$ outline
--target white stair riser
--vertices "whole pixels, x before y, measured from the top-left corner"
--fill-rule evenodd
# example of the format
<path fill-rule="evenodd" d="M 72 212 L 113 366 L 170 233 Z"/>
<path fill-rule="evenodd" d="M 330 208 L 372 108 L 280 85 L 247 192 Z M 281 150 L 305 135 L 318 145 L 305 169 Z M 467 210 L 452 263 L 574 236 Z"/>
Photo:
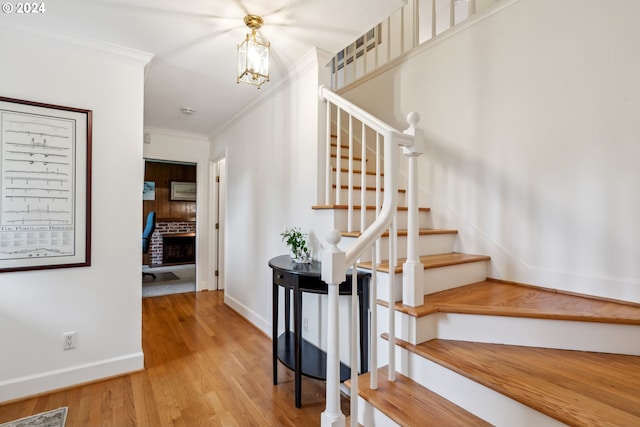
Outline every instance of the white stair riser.
<path fill-rule="evenodd" d="M 396 427 L 400 425 L 398 424 L 381 412 L 360 396 L 358 396 L 358 423 L 363 426 L 372 427 Z"/>
<path fill-rule="evenodd" d="M 556 427 L 566 425 L 550 417 L 463 376 L 429 360 L 396 346 L 396 367 L 399 372 L 461 407 L 492 424 L 498 427 L 526 426 L 547 427 Z"/>
<path fill-rule="evenodd" d="M 363 157 L 361 144 L 358 142 L 353 143 L 353 155 L 356 157 Z M 347 139 L 346 141 L 347 136 L 345 136 L 341 144 L 341 154 L 347 156 L 349 153 L 349 149 Z M 365 155 L 364 155 L 369 162 L 375 162 L 375 153 L 372 149 L 367 149 Z M 334 139 L 334 141 L 330 148 L 330 154 L 335 155 L 338 150 L 337 143 Z M 381 159 L 381 164 L 383 164 L 383 159 Z"/>
<path fill-rule="evenodd" d="M 418 250 L 420 255 L 429 255 L 453 252 L 457 236 L 456 234 L 435 234 L 431 235 L 423 235 L 419 236 L 419 246 Z M 398 236 L 397 245 L 397 254 L 399 258 L 405 258 L 407 250 L 407 236 Z M 388 259 L 389 240 L 388 237 L 383 237 L 381 241 L 379 259 L 386 260 Z M 343 237 L 341 243 L 343 248 L 349 248 L 355 241 L 356 237 Z M 361 257 L 361 261 L 371 261 L 371 252 L 369 251 Z"/>
<path fill-rule="evenodd" d="M 640 328 L 634 325 L 586 322 L 550 319 L 481 315 L 450 313 L 437 313 L 419 318 L 395 311 L 396 337 L 415 345 L 433 339 L 444 339 L 558 349 L 633 355 L 640 356 Z M 388 308 L 378 305 L 378 333 L 388 332 Z"/>
<path fill-rule="evenodd" d="M 369 190 L 365 190 L 365 205 L 369 205 L 372 206 L 376 204 L 376 192 Z M 358 189 L 354 189 L 353 194 L 353 203 L 357 205 L 361 205 L 362 190 Z M 340 190 L 340 204 L 347 204 L 349 191 L 345 188 Z M 398 206 L 406 206 L 406 193 L 398 192 Z M 337 189 L 333 188 L 332 192 L 334 200 L 330 201 L 333 203 L 336 204 L 336 190 Z M 385 192 L 381 192 L 380 199 L 382 201 Z M 359 181 L 354 184 L 356 186 L 361 186 Z M 343 181 L 342 185 L 347 185 L 347 183 Z"/>
<path fill-rule="evenodd" d="M 421 332 L 432 328 L 428 323 L 437 323 L 437 337 L 444 339 L 469 341 L 571 350 L 635 355 L 640 357 L 640 328 L 634 325 L 573 321 L 565 320 L 461 314 L 453 313 L 439 313 L 431 320 L 425 317 L 418 319 L 417 329 Z M 433 338 L 424 335 L 421 342 Z"/>
<path fill-rule="evenodd" d="M 482 261 L 434 268 L 425 269 L 423 274 L 424 284 L 424 293 L 427 294 L 462 286 L 482 281 L 486 279 L 486 261 Z M 389 274 L 384 272 L 378 272 L 378 298 L 384 301 L 388 301 L 388 294 Z M 402 301 L 402 273 L 396 273 L 395 278 L 394 289 L 395 301 Z"/>
<path fill-rule="evenodd" d="M 360 231 L 360 209 L 353 209 L 353 230 L 348 230 L 348 213 L 346 209 L 340 209 L 335 211 L 335 215 L 333 217 L 335 228 L 342 231 Z M 405 210 L 398 210 L 396 218 L 396 229 L 407 229 L 407 216 L 408 212 Z M 420 211 L 418 215 L 418 222 L 420 227 L 429 227 L 429 211 Z M 375 220 L 375 210 L 367 209 L 365 217 L 365 225 L 368 226 Z"/>
<path fill-rule="evenodd" d="M 353 159 L 353 169 L 358 170 L 362 170 L 362 164 L 363 164 L 362 160 L 357 159 Z M 341 158 L 340 161 L 340 169 L 348 169 L 349 167 L 349 159 L 345 158 Z M 336 157 L 331 157 L 331 166 L 336 167 L 337 167 L 338 162 Z M 358 182 L 360 182 L 360 178 L 358 174 Z M 348 181 L 343 181 L 344 184 Z M 364 163 L 367 164 L 366 160 Z M 355 178 L 355 173 L 354 175 L 354 180 Z M 341 179 L 343 179 L 342 176 Z"/>
<path fill-rule="evenodd" d="M 365 181 L 365 185 L 369 187 L 376 187 L 376 175 L 366 174 Z M 348 172 L 344 171 L 340 173 L 341 185 L 346 185 L 348 182 Z M 357 183 L 357 185 L 361 185 L 361 177 L 360 173 L 355 173 L 354 171 L 353 177 L 354 183 Z M 347 169 L 348 166 L 344 161 L 341 165 L 341 169 Z M 380 176 L 380 186 L 382 189 L 384 182 L 384 178 Z M 332 180 L 332 184 L 336 184 L 335 171 Z"/>
<path fill-rule="evenodd" d="M 487 275 L 488 261 L 480 261 L 435 268 L 424 269 L 424 293 L 425 295 L 461 286 L 486 280 Z"/>

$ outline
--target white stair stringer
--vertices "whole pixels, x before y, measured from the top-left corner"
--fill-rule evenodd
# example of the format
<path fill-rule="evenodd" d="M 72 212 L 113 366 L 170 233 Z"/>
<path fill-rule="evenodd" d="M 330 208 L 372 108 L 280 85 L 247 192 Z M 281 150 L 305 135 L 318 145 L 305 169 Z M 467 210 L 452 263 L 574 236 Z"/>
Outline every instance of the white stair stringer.
<path fill-rule="evenodd" d="M 498 427 L 528 426 L 545 427 L 552 427 L 565 426 L 565 424 L 491 389 L 425 358 L 396 345 L 396 367 L 399 372 L 475 415 Z"/>
<path fill-rule="evenodd" d="M 397 337 L 414 345 L 434 339 L 441 339 L 546 348 L 633 355 L 640 356 L 640 329 L 636 325 L 539 318 L 451 313 L 436 313 L 420 317 L 412 316 L 396 310 L 395 321 Z M 380 333 L 387 332 L 388 318 L 388 307 L 378 305 L 378 328 Z"/>

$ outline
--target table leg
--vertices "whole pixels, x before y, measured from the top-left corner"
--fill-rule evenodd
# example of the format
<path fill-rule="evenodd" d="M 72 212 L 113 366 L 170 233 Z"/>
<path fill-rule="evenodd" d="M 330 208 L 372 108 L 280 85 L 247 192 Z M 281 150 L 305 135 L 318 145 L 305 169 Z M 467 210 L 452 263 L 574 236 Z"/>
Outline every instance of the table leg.
<path fill-rule="evenodd" d="M 279 286 L 273 281 L 272 296 L 272 341 L 273 363 L 273 384 L 277 385 L 277 367 L 278 359 L 277 361 L 278 339 L 278 290 Z"/>
<path fill-rule="evenodd" d="M 301 322 L 302 314 L 301 315 L 302 307 L 302 294 L 296 282 L 294 289 L 294 323 L 295 345 L 295 404 L 297 408 L 301 407 L 301 375 L 302 371 L 301 360 L 301 329 L 302 320 Z"/>

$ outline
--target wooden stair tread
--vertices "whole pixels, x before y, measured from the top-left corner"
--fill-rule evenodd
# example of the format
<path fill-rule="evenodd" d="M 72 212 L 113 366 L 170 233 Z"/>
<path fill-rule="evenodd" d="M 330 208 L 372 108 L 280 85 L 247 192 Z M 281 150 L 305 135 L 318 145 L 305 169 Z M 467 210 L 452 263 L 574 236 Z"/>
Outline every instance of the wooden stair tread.
<path fill-rule="evenodd" d="M 447 229 L 440 229 L 420 228 L 419 231 L 419 235 L 428 235 L 451 234 L 457 234 L 458 232 L 457 230 Z M 352 232 L 342 231 L 341 234 L 344 237 L 359 237 L 362 233 L 358 231 Z M 396 231 L 398 236 L 407 236 L 408 232 L 406 229 L 400 229 Z M 382 234 L 383 237 L 388 237 L 389 235 L 388 231 Z"/>
<path fill-rule="evenodd" d="M 348 205 L 344 204 L 331 204 L 327 205 L 316 205 L 312 206 L 312 209 L 317 210 L 326 210 L 331 209 L 340 210 L 344 210 L 348 209 Z M 421 207 L 418 211 L 425 212 L 429 212 L 431 208 L 425 207 Z M 367 205 L 365 208 L 367 210 L 373 210 L 377 209 L 376 206 Z M 404 211 L 408 210 L 408 207 L 398 206 L 396 209 L 400 211 Z M 361 210 L 361 205 L 353 205 L 354 210 Z"/>
<path fill-rule="evenodd" d="M 519 346 L 434 339 L 418 345 L 413 345 L 398 339 L 398 345 L 551 417 L 569 425 L 596 426 L 640 426 L 640 357 L 636 356 Z"/>
<path fill-rule="evenodd" d="M 450 266 L 476 262 L 486 261 L 490 260 L 490 256 L 482 255 L 468 254 L 453 252 L 449 253 L 421 256 L 420 259 L 425 269 Z M 389 273 L 389 261 L 384 261 L 377 265 L 376 270 L 379 271 Z M 395 269 L 394 273 L 402 273 L 403 269 L 402 265 L 406 260 L 406 258 L 398 258 L 398 264 Z M 372 266 L 371 262 L 358 263 L 358 267 L 371 270 Z"/>
<path fill-rule="evenodd" d="M 376 187 L 368 186 L 366 186 L 365 189 L 367 191 L 377 191 Z M 363 186 L 358 185 L 354 185 L 353 188 L 355 190 L 361 190 Z M 341 189 L 349 190 L 348 189 L 348 185 L 340 185 Z M 396 190 L 400 193 L 406 193 L 406 189 L 400 189 Z M 337 187 L 335 183 L 331 187 L 335 189 Z M 385 192 L 384 188 L 379 189 L 383 192 L 384 190 Z"/>
<path fill-rule="evenodd" d="M 462 427 L 471 426 L 490 426 L 490 424 L 405 376 L 397 372 L 395 382 L 388 381 L 386 366 L 378 369 L 378 390 L 370 390 L 370 372 L 359 376 L 358 387 L 358 392 L 361 397 L 374 406 L 398 424 L 404 426 L 413 427 L 439 427 L 444 426 L 453 427 L 458 426 Z M 350 380 L 344 383 L 350 387 Z"/>
<path fill-rule="evenodd" d="M 582 321 L 640 325 L 640 307 L 617 302 L 568 294 L 554 290 L 501 281 L 493 279 L 483 281 L 427 295 L 424 296 L 424 305 L 417 307 L 406 306 L 400 302 L 396 303 L 396 309 L 414 317 L 420 317 L 439 312 L 490 315 Z"/>

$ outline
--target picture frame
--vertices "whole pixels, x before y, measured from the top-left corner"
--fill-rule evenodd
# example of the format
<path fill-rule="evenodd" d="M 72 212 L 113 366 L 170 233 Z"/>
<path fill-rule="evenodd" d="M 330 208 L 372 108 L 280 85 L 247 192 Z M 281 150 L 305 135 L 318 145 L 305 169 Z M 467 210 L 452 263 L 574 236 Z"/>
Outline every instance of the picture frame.
<path fill-rule="evenodd" d="M 175 201 L 196 201 L 196 182 L 190 182 L 170 181 L 170 200 Z"/>
<path fill-rule="evenodd" d="M 155 200 L 155 182 L 153 181 L 144 181 L 143 190 L 143 200 Z"/>
<path fill-rule="evenodd" d="M 91 266 L 91 164 L 92 142 L 92 110 L 82 109 L 4 97 L 0 97 L 0 272 Z"/>

